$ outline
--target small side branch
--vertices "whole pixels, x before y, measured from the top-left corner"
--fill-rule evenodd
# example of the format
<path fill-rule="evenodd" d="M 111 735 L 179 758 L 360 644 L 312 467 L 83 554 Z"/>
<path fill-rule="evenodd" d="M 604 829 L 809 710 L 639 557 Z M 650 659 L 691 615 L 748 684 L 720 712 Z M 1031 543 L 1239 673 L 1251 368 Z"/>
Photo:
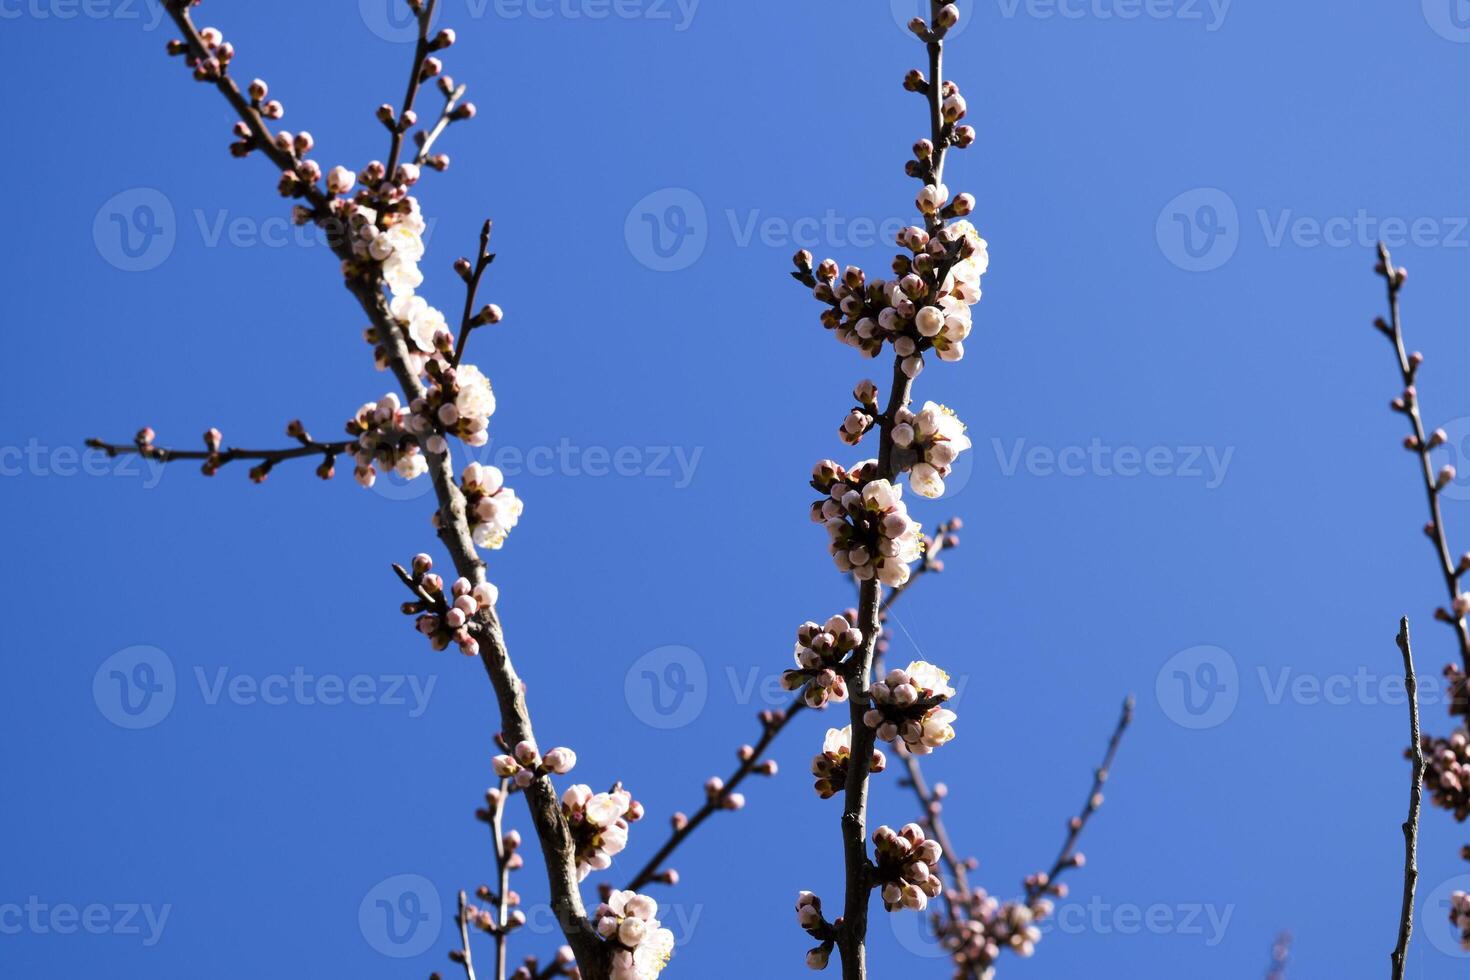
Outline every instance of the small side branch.
<path fill-rule="evenodd" d="M 140 429 L 132 444 L 116 444 L 97 439 L 87 439 L 86 446 L 105 452 L 110 457 L 133 455 L 163 463 L 187 460 L 202 461 L 205 475 L 213 476 L 220 467 L 236 461 L 250 461 L 255 463 L 250 472 L 251 479 L 261 483 L 275 465 L 299 458 L 321 457 L 316 474 L 324 479 L 332 478 L 336 456 L 351 453 L 357 445 L 356 441 L 316 442 L 297 421 L 287 427 L 287 434 L 297 439 L 299 445 L 290 448 L 263 450 L 222 448 L 219 430 L 211 429 L 204 436 L 205 449 L 199 450 L 183 450 L 155 445 L 153 429 L 149 428 Z"/>
<path fill-rule="evenodd" d="M 1397 945 L 1391 956 L 1392 980 L 1404 980 L 1407 954 L 1413 927 L 1414 901 L 1418 875 L 1417 864 L 1417 840 L 1422 798 L 1422 789 L 1426 764 L 1422 746 L 1417 697 L 1417 684 L 1410 642 L 1408 618 L 1402 618 L 1397 638 L 1397 644 L 1403 656 L 1410 712 L 1411 742 L 1410 756 L 1413 766 L 1412 781 L 1408 816 L 1402 827 L 1405 840 L 1405 854 L 1403 892 Z"/>
<path fill-rule="evenodd" d="M 1076 846 L 1087 825 L 1103 802 L 1102 790 L 1109 776 L 1123 737 L 1133 718 L 1135 701 L 1130 695 L 1124 702 L 1119 721 L 1111 737 L 1101 766 L 1096 770 L 1092 786 L 1082 810 L 1069 821 L 1067 837 L 1049 872 L 1033 877 L 1027 884 L 1027 900 L 1031 903 L 1054 888 L 1058 879 L 1067 870 L 1081 865 L 1083 859 Z"/>

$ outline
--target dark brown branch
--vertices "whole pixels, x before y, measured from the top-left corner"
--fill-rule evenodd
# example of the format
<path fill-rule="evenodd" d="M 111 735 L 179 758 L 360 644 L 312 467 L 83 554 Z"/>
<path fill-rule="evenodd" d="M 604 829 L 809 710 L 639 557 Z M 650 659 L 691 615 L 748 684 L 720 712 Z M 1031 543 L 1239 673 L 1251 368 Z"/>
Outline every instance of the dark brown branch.
<path fill-rule="evenodd" d="M 1135 703 L 1133 696 L 1129 696 L 1124 703 L 1119 721 L 1110 739 L 1101 765 L 1095 772 L 1093 784 L 1082 810 L 1068 822 L 1068 833 L 1051 870 L 1027 883 L 1027 900 L 1032 903 L 1055 887 L 1056 882 L 1066 870 L 1079 865 L 1076 845 L 1087 825 L 1103 802 L 1102 789 L 1108 778 L 1123 737 L 1133 718 Z"/>
<path fill-rule="evenodd" d="M 111 444 L 98 439 L 86 439 L 86 446 L 105 452 L 109 457 L 135 454 L 144 458 L 164 463 L 187 460 L 203 461 L 209 464 L 211 471 L 234 461 L 253 461 L 260 464 L 251 471 L 261 478 L 279 463 L 295 459 L 316 456 L 322 457 L 324 468 L 328 469 L 336 456 L 353 451 L 357 444 L 354 440 L 326 443 L 317 442 L 303 436 L 301 445 L 285 449 L 261 450 L 222 448 L 218 451 L 202 450 L 182 450 L 159 446 L 149 442 L 135 442 L 131 444 Z"/>
<path fill-rule="evenodd" d="M 693 816 L 681 825 L 675 827 L 669 838 L 625 887 L 625 890 L 638 891 L 646 885 L 658 881 L 666 873 L 665 863 L 675 850 L 713 814 L 725 808 L 723 801 L 764 764 L 763 756 L 776 738 L 805 706 L 799 695 L 787 709 L 771 712 L 762 719 L 763 731 L 748 758 L 743 759 L 738 767 L 725 783 L 719 793 L 712 794 Z"/>
<path fill-rule="evenodd" d="M 1416 383 L 1421 355 L 1407 353 L 1402 326 L 1400 308 L 1400 294 L 1406 282 L 1406 271 L 1394 267 L 1389 250 L 1380 242 L 1378 270 L 1387 283 L 1390 318 L 1386 324 L 1381 318 L 1377 324 L 1393 343 L 1405 394 L 1393 405 L 1410 419 L 1412 433 L 1405 445 L 1418 455 L 1431 521 L 1425 528 L 1437 552 L 1438 564 L 1446 586 L 1450 605 L 1437 611 L 1438 618 L 1448 621 L 1455 629 L 1460 649 L 1462 669 L 1470 673 L 1470 628 L 1463 613 L 1455 610 L 1455 602 L 1461 591 L 1458 578 L 1468 569 L 1464 563 L 1457 564 L 1452 557 L 1440 504 L 1440 488 L 1430 454 L 1437 444 L 1436 439 L 1427 434 L 1422 416 Z"/>
<path fill-rule="evenodd" d="M 390 125 L 391 142 L 386 171 L 389 180 L 393 179 L 400 161 L 404 137 L 412 125 L 414 105 L 419 91 L 425 79 L 423 73 L 425 61 L 434 49 L 429 33 L 437 0 L 408 0 L 417 16 L 418 32 L 410 76 L 400 111 Z"/>
<path fill-rule="evenodd" d="M 568 944 L 572 947 L 584 980 L 602 980 L 607 972 L 605 947 L 586 918 L 576 874 L 573 842 L 550 777 L 535 779 L 524 791 L 547 868 L 553 910 Z M 502 733 L 509 743 L 536 742 L 522 683 L 510 660 L 500 621 L 493 608 L 482 609 L 472 621 L 481 659 L 494 687 L 501 716 Z M 458 573 L 476 585 L 486 582 L 484 565 L 473 542 L 465 502 L 447 453 L 435 453 L 424 450 L 438 505 L 440 536 Z M 390 312 L 379 279 L 349 278 L 347 284 L 371 322 L 408 404 L 425 394 L 425 388 L 410 359 L 404 336 Z M 260 149 L 282 170 L 294 170 L 300 161 L 277 147 L 263 119 L 226 73 L 213 81 L 247 125 Z M 182 0 L 168 0 L 167 11 L 184 36 L 191 54 L 198 59 L 208 54 Z M 305 185 L 301 193 L 313 204 L 319 221 L 334 224 L 328 199 L 316 184 Z M 356 261 L 344 235 L 327 235 L 336 258 L 344 262 Z M 417 52 L 409 92 L 415 92 L 423 59 Z M 394 147 L 401 147 L 401 134 L 395 134 Z"/>
<path fill-rule="evenodd" d="M 493 224 L 489 219 L 483 225 L 479 240 L 479 246 L 476 261 L 465 271 L 466 259 L 460 263 L 461 274 L 466 283 L 466 296 L 459 333 L 451 364 L 456 367 L 460 364 L 470 333 L 477 327 L 492 320 L 496 315 L 490 306 L 476 314 L 475 307 L 479 287 L 484 274 L 496 257 L 488 251 Z"/>
<path fill-rule="evenodd" d="M 1414 901 L 1418 875 L 1417 864 L 1417 842 L 1425 768 L 1426 764 L 1422 746 L 1417 696 L 1417 683 L 1410 644 L 1409 623 L 1406 616 L 1401 621 L 1396 641 L 1403 658 L 1410 712 L 1412 779 L 1408 817 L 1402 826 L 1405 842 L 1404 883 L 1397 945 L 1391 956 L 1392 980 L 1404 980 L 1407 954 L 1413 927 Z"/>

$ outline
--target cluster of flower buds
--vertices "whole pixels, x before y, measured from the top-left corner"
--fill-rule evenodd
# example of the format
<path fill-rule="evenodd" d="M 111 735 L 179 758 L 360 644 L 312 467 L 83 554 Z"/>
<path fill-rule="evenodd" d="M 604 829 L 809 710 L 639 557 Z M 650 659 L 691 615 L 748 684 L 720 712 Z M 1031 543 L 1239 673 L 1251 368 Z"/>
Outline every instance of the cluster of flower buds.
<path fill-rule="evenodd" d="M 170 55 L 184 57 L 186 63 L 193 71 L 194 79 L 203 82 L 216 82 L 226 74 L 235 52 L 232 44 L 224 40 L 222 32 L 212 27 L 206 27 L 197 32 L 204 54 L 202 58 L 192 51 L 187 42 L 177 39 L 168 41 L 167 49 Z"/>
<path fill-rule="evenodd" d="M 516 526 L 523 511 L 523 503 L 512 489 L 505 485 L 503 473 L 496 467 L 471 462 L 462 472 L 462 485 L 475 543 L 479 546 L 497 550 L 501 548 L 511 530 Z"/>
<path fill-rule="evenodd" d="M 848 698 L 847 682 L 842 672 L 844 657 L 863 643 L 863 634 L 844 616 L 834 616 L 822 625 L 808 621 L 798 628 L 794 654 L 796 669 L 784 671 L 781 684 L 788 692 L 805 688 L 803 698 L 807 706 L 820 709 L 825 707 L 830 701 L 843 702 Z"/>
<path fill-rule="evenodd" d="M 827 799 L 842 791 L 846 783 L 851 752 L 851 725 L 839 729 L 833 728 L 828 730 L 823 745 L 823 751 L 813 758 L 811 770 L 815 780 L 815 789 L 820 798 Z M 883 752 L 874 748 L 869 768 L 869 773 L 881 773 L 886 766 L 886 758 Z"/>
<path fill-rule="evenodd" d="M 443 650 L 454 642 L 466 656 L 478 656 L 479 646 L 471 631 L 473 617 L 496 604 L 499 594 L 496 586 L 489 582 L 473 585 L 467 578 L 459 578 L 453 583 L 448 598 L 443 593 L 443 582 L 440 576 L 432 572 L 432 560 L 426 553 L 414 557 L 410 581 L 422 597 L 417 601 L 404 603 L 402 610 L 406 615 L 416 616 L 416 626 L 429 640 L 435 650 Z"/>
<path fill-rule="evenodd" d="M 868 692 L 874 705 L 864 714 L 864 724 L 876 730 L 878 740 L 888 742 L 901 738 L 907 750 L 916 755 L 928 754 L 954 738 L 953 722 L 957 715 L 941 705 L 955 694 L 944 671 L 925 661 L 914 661 L 905 669 L 892 669 L 884 679 L 873 683 Z"/>
<path fill-rule="evenodd" d="M 485 446 L 488 442 L 488 422 L 496 409 L 496 400 L 490 381 L 477 366 L 465 363 L 453 368 L 437 360 L 430 360 L 426 366 L 431 383 L 424 396 L 413 401 L 412 406 L 414 431 L 426 438 L 440 432 L 454 435 L 470 446 Z"/>
<path fill-rule="evenodd" d="M 670 960 L 674 949 L 674 938 L 671 931 L 661 926 L 657 917 L 658 905 L 654 899 L 631 891 L 612 891 L 596 910 L 593 917 L 598 934 L 612 946 L 610 961 L 612 980 L 655 980 Z"/>
<path fill-rule="evenodd" d="M 822 913 L 820 898 L 811 892 L 804 891 L 799 893 L 796 908 L 798 922 L 802 929 L 819 941 L 820 945 L 809 950 L 806 956 L 806 965 L 813 970 L 824 970 L 827 966 L 836 940 L 836 929 L 832 924 L 828 923 Z"/>
<path fill-rule="evenodd" d="M 917 414 L 904 407 L 896 415 L 892 436 L 895 448 L 895 466 L 909 473 L 909 485 L 919 495 L 929 498 L 941 497 L 945 490 L 945 481 L 960 453 L 971 448 L 971 441 L 965 433 L 965 426 L 951 409 L 929 400 Z"/>
<path fill-rule="evenodd" d="M 403 408 L 397 395 L 390 392 L 377 402 L 364 404 L 346 425 L 346 432 L 357 439 L 355 478 L 363 487 L 372 487 L 376 481 L 379 465 L 392 469 L 403 479 L 413 479 L 427 472 L 427 463 L 421 452 L 419 436 L 410 431 L 411 420 Z"/>
<path fill-rule="evenodd" d="M 553 748 L 543 758 L 533 743 L 523 741 L 517 744 L 511 754 L 496 756 L 492 761 L 493 769 L 498 777 L 512 780 L 516 787 L 523 789 L 530 785 L 535 779 L 548 774 L 564 775 L 572 771 L 578 758 L 573 750 L 563 747 Z"/>
<path fill-rule="evenodd" d="M 1426 735 L 1421 737 L 1421 747 L 1426 761 L 1425 784 L 1435 805 L 1452 812 L 1456 820 L 1462 822 L 1470 817 L 1470 740 L 1462 729 L 1445 739 Z"/>
<path fill-rule="evenodd" d="M 828 258 L 813 269 L 811 253 L 802 250 L 795 257 L 798 278 L 811 284 L 815 298 L 827 305 L 821 321 L 840 341 L 874 358 L 888 342 L 902 361 L 903 372 L 912 379 L 923 369 L 923 352 L 931 349 L 944 361 L 959 361 L 964 355 L 963 343 L 974 326 L 971 307 L 980 300 L 980 279 L 988 267 L 988 246 L 970 221 L 959 221 L 932 231 L 916 226 L 902 230 L 897 243 L 906 250 L 893 259 L 894 279 L 869 279 L 861 268 L 849 267 L 840 274 L 836 262 Z"/>
<path fill-rule="evenodd" d="M 927 838 L 922 826 L 911 822 L 898 831 L 883 825 L 874 832 L 875 858 L 874 879 L 878 882 L 885 907 L 890 912 L 906 909 L 921 911 L 926 908 L 929 899 L 940 895 L 944 887 L 937 870 L 943 850 L 938 842 Z"/>
<path fill-rule="evenodd" d="M 954 918 L 944 917 L 938 926 L 941 943 L 951 952 L 957 980 L 992 976 L 994 964 L 1005 950 L 1021 957 L 1031 957 L 1042 934 L 1038 924 L 1052 913 L 1052 902 L 1042 897 L 1029 904 L 1012 901 L 1001 903 L 982 890 L 977 889 L 959 899 L 965 914 Z"/>
<path fill-rule="evenodd" d="M 359 202 L 345 201 L 339 205 L 346 213 L 353 251 L 360 261 L 375 263 L 378 272 L 394 297 L 413 295 L 424 279 L 419 263 L 425 255 L 424 235 L 427 227 L 417 200 L 406 193 L 406 188 L 418 180 L 418 168 L 411 164 L 401 164 L 393 182 L 385 182 L 385 167 L 375 160 L 358 176 L 366 186 L 379 185 L 378 195 L 374 197 L 366 190 L 359 195 Z"/>
<path fill-rule="evenodd" d="M 1462 891 L 1457 891 L 1451 894 L 1449 918 L 1459 933 L 1461 948 L 1470 952 L 1470 895 Z"/>
<path fill-rule="evenodd" d="M 853 394 L 858 403 L 848 414 L 839 428 L 839 435 L 843 442 L 856 447 L 875 424 L 880 411 L 877 401 L 877 388 L 871 380 L 865 379 L 855 386 Z"/>
<path fill-rule="evenodd" d="M 861 580 L 876 578 L 886 585 L 894 587 L 904 584 L 910 576 L 910 564 L 921 557 L 923 540 L 920 525 L 910 518 L 902 498 L 902 487 L 878 477 L 878 466 L 875 460 L 863 461 L 848 471 L 832 460 L 823 460 L 814 467 L 812 486 L 827 497 L 812 504 L 811 519 L 825 526 L 830 536 L 830 550 L 839 571 L 850 574 Z"/>
<path fill-rule="evenodd" d="M 610 792 L 594 794 L 589 786 L 577 783 L 566 790 L 562 799 L 562 811 L 568 822 L 575 846 L 579 882 L 594 870 L 604 870 L 610 866 L 613 857 L 625 849 L 628 839 L 628 824 L 642 819 L 645 811 L 618 783 Z"/>

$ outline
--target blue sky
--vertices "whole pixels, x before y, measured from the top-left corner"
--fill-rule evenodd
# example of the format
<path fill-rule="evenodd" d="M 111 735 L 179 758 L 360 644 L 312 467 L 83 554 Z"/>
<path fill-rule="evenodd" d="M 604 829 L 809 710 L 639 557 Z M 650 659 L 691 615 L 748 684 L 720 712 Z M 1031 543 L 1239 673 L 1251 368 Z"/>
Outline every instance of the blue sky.
<path fill-rule="evenodd" d="M 1003 977 L 1259 976 L 1278 930 L 1295 932 L 1297 977 L 1377 973 L 1394 942 L 1408 777 L 1395 622 L 1410 614 L 1427 682 L 1452 654 L 1412 459 L 1401 450 L 1391 352 L 1369 325 L 1384 303 L 1370 248 L 1378 235 L 1402 239 L 1409 341 L 1429 356 L 1420 381 L 1426 416 L 1470 450 L 1470 347 L 1463 342 L 1470 232 L 1461 92 L 1470 58 L 1470 10 L 1452 0 L 1405 4 L 973 0 L 948 56 L 981 138 L 950 164 L 950 187 L 973 192 L 993 260 L 965 361 L 926 370 L 917 392 L 956 408 L 976 443 L 947 499 L 914 507 L 925 523 L 962 515 L 965 544 L 903 601 L 895 657 L 925 656 L 960 678 L 959 736 L 928 768 L 952 790 L 947 822 L 988 888 L 1005 896 L 1052 858 L 1126 693 L 1140 704 L 1066 907 L 1032 961 L 1005 963 Z M 0 960 L 14 975 L 308 975 L 421 976 L 446 967 L 452 894 L 491 875 L 490 842 L 471 814 L 489 777 L 494 701 L 479 666 L 426 648 L 403 618 L 389 565 L 432 545 L 425 486 L 321 484 L 300 464 L 255 487 L 236 469 L 207 481 L 188 465 L 162 471 L 81 453 L 86 436 L 128 437 L 141 424 L 188 445 L 210 424 L 239 444 L 274 445 L 291 417 L 333 436 L 358 404 L 388 391 L 323 243 L 286 225 L 268 165 L 229 158 L 227 107 L 162 53 L 170 34 L 144 0 L 0 0 L 0 76 L 11 100 L 10 330 L 24 350 L 2 394 L 7 684 L 1 685 Z M 455 166 L 420 186 L 431 230 L 425 293 L 451 308 L 459 295 L 449 264 L 493 216 L 498 258 L 486 292 L 508 315 L 473 344 L 500 397 L 486 459 L 503 465 L 528 510 L 491 570 L 543 743 L 577 747 L 584 781 L 624 780 L 651 813 L 616 866 L 625 878 L 662 840 L 669 813 L 698 805 L 702 780 L 731 768 L 803 619 L 827 617 L 851 600 L 806 514 L 811 463 L 852 454 L 834 438 L 853 383 L 877 370 L 825 335 L 814 302 L 785 276 L 796 246 L 879 269 L 891 253 L 879 230 L 911 216 L 913 187 L 900 168 L 925 111 L 898 83 L 922 50 L 900 27 L 907 5 L 647 0 L 444 0 L 451 74 L 468 84 L 481 114 L 446 138 Z M 837 804 L 817 800 L 804 773 L 827 725 L 808 716 L 776 744 L 781 776 L 749 786 L 747 811 L 717 819 L 681 852 L 668 912 L 681 942 L 670 976 L 730 976 L 732 945 L 758 975 L 795 976 L 808 943 L 791 915 L 796 891 L 840 892 Z M 238 47 L 237 73 L 265 76 L 324 164 L 358 166 L 385 151 L 373 108 L 400 95 L 409 52 L 378 0 L 232 5 L 200 8 Z M 1463 974 L 1439 904 L 1465 877 L 1462 828 L 1437 811 L 1425 816 L 1415 978 Z M 874 914 L 876 975 L 948 975 L 916 920 Z M 678 661 L 696 689 L 671 717 L 656 712 L 641 673 Z M 555 949 L 534 868 L 519 883 L 534 912 L 517 954 Z M 875 789 L 874 822 L 905 823 L 915 810 L 891 773 Z M 1446 494 L 1453 548 L 1470 546 L 1470 478 Z M 164 691 L 142 717 L 121 711 L 114 672 Z M 417 931 L 388 935 L 378 900 L 421 917 Z M 1428 703 L 1426 728 L 1448 730 L 1442 703 Z"/>

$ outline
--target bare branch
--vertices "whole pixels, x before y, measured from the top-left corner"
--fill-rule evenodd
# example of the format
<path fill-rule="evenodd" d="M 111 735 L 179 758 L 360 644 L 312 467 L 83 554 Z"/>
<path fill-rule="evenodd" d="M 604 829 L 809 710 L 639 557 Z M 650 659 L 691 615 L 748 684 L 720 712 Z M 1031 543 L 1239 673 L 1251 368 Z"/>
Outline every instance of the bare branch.
<path fill-rule="evenodd" d="M 1460 578 L 1470 569 L 1470 562 L 1463 558 L 1457 562 L 1452 558 L 1440 504 L 1441 490 L 1455 477 L 1452 468 L 1435 474 L 1431 452 L 1446 440 L 1442 430 L 1426 433 L 1417 386 L 1417 374 L 1424 357 L 1417 352 L 1407 353 L 1401 321 L 1400 294 L 1407 281 L 1407 271 L 1394 266 L 1389 250 L 1381 242 L 1378 247 L 1378 273 L 1386 280 L 1390 318 L 1387 322 L 1380 318 L 1376 323 L 1393 345 L 1404 390 L 1391 406 L 1410 420 L 1411 434 L 1405 441 L 1405 447 L 1417 455 L 1431 519 L 1424 529 L 1435 549 L 1449 599 L 1449 606 L 1436 610 L 1436 617 L 1451 624 L 1455 630 L 1459 644 L 1463 671 L 1470 671 L 1470 629 L 1465 615 L 1470 609 L 1461 598 Z M 1465 705 L 1455 698 L 1451 713 L 1464 713 Z"/>
<path fill-rule="evenodd" d="M 218 444 L 219 432 L 211 429 L 205 436 L 206 450 L 182 450 L 159 446 L 153 443 L 152 429 L 142 429 L 132 444 L 111 444 L 98 439 L 88 439 L 85 445 L 104 452 L 110 457 L 135 454 L 144 458 L 164 463 L 186 460 L 204 461 L 203 473 L 212 476 L 221 467 L 235 461 L 254 461 L 257 465 L 250 470 L 251 478 L 262 483 L 273 467 L 281 462 L 319 455 L 322 459 L 316 474 L 328 480 L 334 473 L 335 456 L 352 452 L 356 445 L 354 440 L 325 443 L 315 441 L 294 421 L 287 431 L 297 436 L 300 445 L 284 449 L 262 450 L 223 448 Z"/>
<path fill-rule="evenodd" d="M 1133 696 L 1125 699 L 1119 721 L 1111 737 L 1102 764 L 1095 772 L 1093 784 L 1080 814 L 1071 818 L 1068 824 L 1068 833 L 1058 855 L 1049 871 L 1033 877 L 1027 884 L 1027 899 L 1032 902 L 1054 888 L 1064 871 L 1082 864 L 1082 857 L 1075 849 L 1081 835 L 1103 801 L 1102 789 L 1108 778 L 1123 737 L 1133 718 L 1135 703 Z"/>
<path fill-rule="evenodd" d="M 1410 643 L 1409 622 L 1407 617 L 1401 619 L 1397 642 L 1403 657 L 1410 711 L 1412 779 L 1408 817 L 1402 826 L 1405 842 L 1404 883 L 1397 945 L 1391 956 L 1392 980 L 1404 980 L 1407 954 L 1413 927 L 1414 901 L 1418 875 L 1417 864 L 1417 842 L 1425 768 L 1426 764 L 1422 746 L 1417 696 L 1417 683 Z"/>

